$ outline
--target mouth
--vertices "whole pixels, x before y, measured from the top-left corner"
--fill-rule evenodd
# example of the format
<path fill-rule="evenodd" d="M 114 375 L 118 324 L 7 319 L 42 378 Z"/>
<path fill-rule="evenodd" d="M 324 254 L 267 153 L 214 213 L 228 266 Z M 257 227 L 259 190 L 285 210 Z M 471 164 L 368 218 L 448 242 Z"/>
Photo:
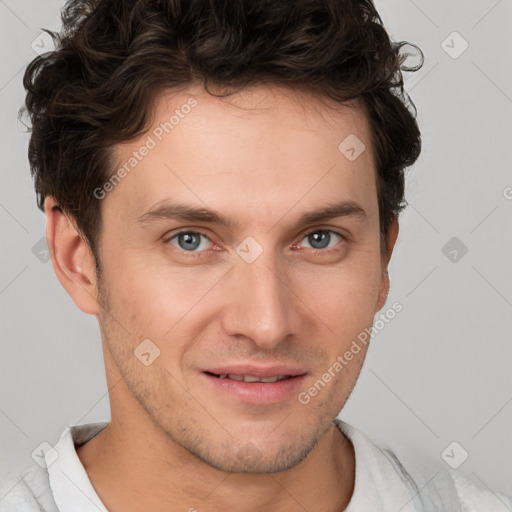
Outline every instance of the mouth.
<path fill-rule="evenodd" d="M 228 379 L 237 381 L 241 382 L 252 383 L 260 382 L 263 383 L 272 383 L 280 381 L 287 379 L 297 377 L 290 375 L 277 375 L 266 377 L 261 377 L 250 375 L 226 374 L 217 374 L 209 372 L 204 372 L 209 375 L 210 375 L 219 379 Z"/>
<path fill-rule="evenodd" d="M 267 405 L 279 403 L 295 398 L 298 394 L 307 374 L 299 370 L 248 369 L 242 370 L 222 369 L 218 370 L 206 370 L 201 373 L 209 387 L 214 390 L 215 396 L 232 401 L 252 404 Z"/>

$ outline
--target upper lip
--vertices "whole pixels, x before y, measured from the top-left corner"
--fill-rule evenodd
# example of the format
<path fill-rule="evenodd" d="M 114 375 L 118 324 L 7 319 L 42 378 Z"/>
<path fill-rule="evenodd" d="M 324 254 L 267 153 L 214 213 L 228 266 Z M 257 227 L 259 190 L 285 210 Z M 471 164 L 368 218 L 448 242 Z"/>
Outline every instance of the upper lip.
<path fill-rule="evenodd" d="M 246 365 L 227 365 L 219 367 L 214 367 L 203 370 L 203 371 L 219 375 L 239 375 L 252 376 L 262 378 L 277 376 L 298 376 L 306 373 L 304 370 L 295 366 L 287 365 L 279 365 L 267 366 L 265 367 L 248 364 Z"/>

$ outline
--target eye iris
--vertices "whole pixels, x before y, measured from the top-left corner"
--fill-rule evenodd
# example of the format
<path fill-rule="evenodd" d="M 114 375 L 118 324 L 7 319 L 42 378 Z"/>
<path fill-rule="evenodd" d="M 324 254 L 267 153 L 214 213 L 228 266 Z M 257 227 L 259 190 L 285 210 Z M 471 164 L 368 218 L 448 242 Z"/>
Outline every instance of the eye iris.
<path fill-rule="evenodd" d="M 192 250 L 196 249 L 200 245 L 201 239 L 201 235 L 196 233 L 182 233 L 178 235 L 178 243 L 182 249 L 187 250 Z"/>
<path fill-rule="evenodd" d="M 321 249 L 327 247 L 330 241 L 330 233 L 327 231 L 317 231 L 308 235 L 308 240 L 312 247 L 316 249 Z"/>

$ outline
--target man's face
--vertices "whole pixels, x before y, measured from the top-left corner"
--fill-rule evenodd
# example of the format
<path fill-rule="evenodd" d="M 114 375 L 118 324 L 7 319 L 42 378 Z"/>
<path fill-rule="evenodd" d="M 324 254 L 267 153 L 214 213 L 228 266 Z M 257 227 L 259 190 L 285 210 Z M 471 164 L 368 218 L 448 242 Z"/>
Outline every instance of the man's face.
<path fill-rule="evenodd" d="M 161 95 L 156 103 L 153 123 L 147 134 L 115 149 L 116 168 L 131 169 L 101 202 L 102 225 L 100 257 L 103 270 L 101 301 L 110 312 L 99 314 L 107 356 L 114 362 L 130 391 L 141 405 L 122 412 L 135 421 L 146 415 L 168 438 L 215 467 L 229 472 L 278 472 L 299 463 L 329 429 L 354 387 L 366 352 L 365 346 L 328 382 L 322 377 L 364 329 L 370 327 L 386 293 L 385 262 L 381 259 L 376 179 L 366 118 L 358 108 L 339 107 L 335 110 L 286 90 L 259 87 L 221 100 L 200 90 Z M 232 222 L 229 226 L 198 215 L 186 218 L 145 215 L 148 211 L 171 205 L 212 212 Z M 337 147 L 352 134 L 367 146 L 358 159 L 347 158 Z M 345 203 L 345 213 L 329 218 L 300 220 L 304 215 Z M 259 377 L 294 375 L 278 382 L 240 382 L 240 375 Z M 319 379 L 324 381 L 319 391 L 306 403 L 305 394 Z M 119 404 L 112 403 L 113 418 Z"/>

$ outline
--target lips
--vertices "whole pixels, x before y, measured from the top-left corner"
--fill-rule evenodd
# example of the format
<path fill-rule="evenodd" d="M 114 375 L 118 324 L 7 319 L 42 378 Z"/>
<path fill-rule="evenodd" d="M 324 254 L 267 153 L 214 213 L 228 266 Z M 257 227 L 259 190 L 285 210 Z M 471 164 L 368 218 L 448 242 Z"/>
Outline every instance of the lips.
<path fill-rule="evenodd" d="M 234 380 L 249 382 L 274 382 L 297 376 L 303 375 L 307 372 L 300 368 L 287 365 L 277 365 L 264 367 L 253 365 L 228 365 L 225 366 L 203 370 L 204 372 L 218 377 L 222 379 L 227 378 Z"/>
<path fill-rule="evenodd" d="M 291 399 L 298 393 L 307 373 L 301 368 L 288 365 L 277 365 L 264 367 L 253 365 L 230 365 L 202 370 L 203 382 L 214 389 L 223 396 L 230 397 L 238 402 L 242 402 L 254 404 L 275 404 Z"/>

